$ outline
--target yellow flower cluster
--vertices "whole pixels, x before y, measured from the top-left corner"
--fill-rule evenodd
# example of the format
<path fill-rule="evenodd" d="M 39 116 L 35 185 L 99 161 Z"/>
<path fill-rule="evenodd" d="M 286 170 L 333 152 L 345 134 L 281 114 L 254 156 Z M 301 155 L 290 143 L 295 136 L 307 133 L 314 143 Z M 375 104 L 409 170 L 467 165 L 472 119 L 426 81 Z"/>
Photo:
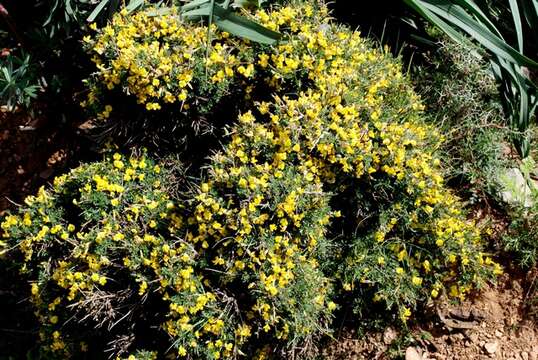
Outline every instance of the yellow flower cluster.
<path fill-rule="evenodd" d="M 21 271 L 27 274 L 31 282 L 30 291 L 42 329 L 40 333 L 44 352 L 64 357 L 83 350 L 78 341 L 87 341 L 88 334 L 78 328 L 74 332 L 67 323 L 78 318 L 78 327 L 88 323 L 89 329 L 97 325 L 129 329 L 132 323 L 120 322 L 124 312 L 137 311 L 137 303 L 143 304 L 146 298 L 160 298 L 169 304 L 168 315 L 151 326 L 160 326 L 179 343 L 177 350 L 179 355 L 186 355 L 186 347 L 190 353 L 213 354 L 207 358 L 229 357 L 237 351 L 235 339 L 245 338 L 245 330 L 237 335 L 233 316 L 222 318 L 222 298 L 206 289 L 196 267 L 196 255 L 191 246 L 178 240 L 178 231 L 185 226 L 175 203 L 170 200 L 166 186 L 171 174 L 145 156 L 128 158 L 116 153 L 105 161 L 79 167 L 67 174 L 56 178 L 51 192 L 41 188 L 36 196 L 29 196 L 19 214 L 7 216 L 2 223 L 3 238 L 21 252 Z"/>
<path fill-rule="evenodd" d="M 136 97 L 137 104 L 143 104 L 148 111 L 160 110 L 164 105 L 175 104 L 180 111 L 187 110 L 203 96 L 217 97 L 228 91 L 227 86 L 234 78 L 244 79 L 253 77 L 254 68 L 247 56 L 249 51 L 237 51 L 236 43 L 228 40 L 228 34 L 220 32 L 213 36 L 208 50 L 208 33 L 206 28 L 182 20 L 176 8 L 167 8 L 167 12 L 155 16 L 156 9 L 139 12 L 133 15 L 128 15 L 124 12 L 116 14 L 110 24 L 99 30 L 94 38 L 86 35 L 84 42 L 89 52 L 93 54 L 92 60 L 97 68 L 97 72 L 91 80 L 90 91 L 87 100 L 83 102 L 83 106 L 97 106 L 101 92 L 118 90 Z M 101 119 L 108 119 L 113 108 L 108 104 L 97 116 Z M 212 86 L 221 90 L 211 90 Z M 213 26 L 212 33 L 217 29 Z"/>
<path fill-rule="evenodd" d="M 299 83 L 310 84 L 295 97 L 276 96 L 274 103 L 259 102 L 255 116 L 251 110 L 241 115 L 229 143 L 223 152 L 213 158 L 211 178 L 203 187 L 192 223 L 199 227 L 191 241 L 205 248 L 219 245 L 223 254 L 213 260 L 213 264 L 223 267 L 229 275 L 239 271 L 235 261 L 249 269 L 256 269 L 257 276 L 251 287 L 274 299 L 287 285 L 294 271 L 283 265 L 287 258 L 280 254 L 275 261 L 273 253 L 279 251 L 292 256 L 299 250 L 315 268 L 317 236 L 310 238 L 303 232 L 305 228 L 313 230 L 313 234 L 324 234 L 325 230 L 303 223 L 303 219 L 313 216 L 294 209 L 296 199 L 309 200 L 307 195 L 357 191 L 356 186 L 373 198 L 370 203 L 360 202 L 353 205 L 354 211 L 362 212 L 361 205 L 375 210 L 364 219 L 373 218 L 362 237 L 353 232 L 343 235 L 341 255 L 345 261 L 338 276 L 342 279 L 342 288 L 352 290 L 360 286 L 374 289 L 376 301 L 384 300 L 389 307 L 398 305 L 404 321 L 410 316 L 408 306 L 428 297 L 436 297 L 448 285 L 447 295 L 462 297 L 475 285 L 480 285 L 492 273 L 499 273 L 501 268 L 481 252 L 480 234 L 474 223 L 466 221 L 457 198 L 444 187 L 438 160 L 434 155 L 442 137 L 420 120 L 423 107 L 401 72 L 400 67 L 387 52 L 374 49 L 359 34 L 326 22 L 323 8 L 315 11 L 308 5 L 288 7 L 272 13 L 258 12 L 255 17 L 264 25 L 275 30 L 289 29 L 293 34 L 286 42 L 276 46 L 271 54 L 260 54 L 257 66 L 270 70 L 265 81 L 276 89 Z M 278 313 L 274 306 L 260 301 L 254 309 L 264 318 Z M 261 247 L 269 233 L 271 247 L 268 254 L 253 252 L 251 246 Z M 299 186 L 287 184 L 285 196 L 279 194 L 282 184 L 298 176 L 305 182 Z M 326 228 L 332 215 L 330 210 L 317 223 Z M 353 213 L 343 206 L 344 217 L 351 222 Z M 272 263 L 272 273 L 264 272 L 263 262 Z M 310 199 L 312 209 L 321 207 L 318 199 Z M 327 305 L 330 300 L 324 299 L 318 303 Z M 272 324 L 266 323 L 263 328 L 269 330 Z M 392 270 L 398 275 L 395 282 Z"/>
<path fill-rule="evenodd" d="M 327 322 L 334 307 L 328 298 L 329 285 L 319 268 L 318 260 L 331 214 L 327 204 L 327 196 L 323 194 L 320 184 L 307 180 L 304 175 L 308 169 L 283 163 L 274 164 L 259 161 L 257 156 L 250 155 L 245 159 L 245 153 L 238 149 L 235 156 L 219 155 L 214 159 L 213 176 L 210 182 L 202 183 L 200 192 L 192 206 L 194 211 L 188 222 L 193 230 L 187 234 L 187 239 L 202 252 L 210 252 L 211 265 L 225 274 L 219 280 L 222 284 L 235 283 L 240 279 L 242 288 L 239 293 L 249 294 L 253 300 L 253 306 L 248 310 L 248 326 L 264 333 L 270 332 L 278 339 L 304 339 L 320 329 L 320 325 Z M 233 143 L 246 147 L 239 136 L 234 136 Z"/>

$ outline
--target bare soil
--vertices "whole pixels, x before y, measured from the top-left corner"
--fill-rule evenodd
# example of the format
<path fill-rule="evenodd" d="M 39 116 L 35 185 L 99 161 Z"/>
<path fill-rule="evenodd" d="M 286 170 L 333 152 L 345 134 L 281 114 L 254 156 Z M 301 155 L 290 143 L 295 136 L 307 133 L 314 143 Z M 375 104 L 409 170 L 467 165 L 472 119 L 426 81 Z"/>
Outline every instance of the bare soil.
<path fill-rule="evenodd" d="M 325 350 L 324 359 L 375 359 L 404 358 L 408 360 L 496 359 L 517 360 L 538 360 L 538 269 L 531 270 L 526 274 L 514 269 L 507 269 L 496 285 L 486 286 L 476 297 L 455 305 L 445 300 L 432 305 L 431 311 L 434 315 L 429 318 L 423 319 L 412 325 L 408 332 L 404 333 L 391 327 L 359 337 L 352 331 L 346 330 Z"/>

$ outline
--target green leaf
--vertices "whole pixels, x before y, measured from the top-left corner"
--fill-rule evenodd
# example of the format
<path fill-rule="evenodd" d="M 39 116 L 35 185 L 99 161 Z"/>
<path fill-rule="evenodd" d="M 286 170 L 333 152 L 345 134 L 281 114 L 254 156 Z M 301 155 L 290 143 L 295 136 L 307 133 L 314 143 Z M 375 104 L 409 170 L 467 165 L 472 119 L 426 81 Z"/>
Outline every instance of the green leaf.
<path fill-rule="evenodd" d="M 127 6 L 126 7 L 127 11 L 130 13 L 145 4 L 145 0 L 131 0 Z"/>
<path fill-rule="evenodd" d="M 93 22 L 109 2 L 111 0 L 101 0 L 101 2 L 99 3 L 88 17 L 87 20 L 89 22 Z"/>
<path fill-rule="evenodd" d="M 519 51 L 522 53 L 524 52 L 523 35 L 523 31 L 522 26 L 521 17 L 518 5 L 517 0 L 508 0 L 515 27 Z"/>
<path fill-rule="evenodd" d="M 467 38 L 461 33 L 464 32 L 488 50 L 493 55 L 492 62 L 492 70 L 500 86 L 503 106 L 511 128 L 519 132 L 514 137 L 514 142 L 520 154 L 525 158 L 529 153 L 530 145 L 526 135 L 530 121 L 537 108 L 538 103 L 537 94 L 538 90 L 536 85 L 531 82 L 523 72 L 524 65 L 538 70 L 538 63 L 523 54 L 524 46 L 524 32 L 518 0 L 509 0 L 510 7 L 517 39 L 518 51 L 505 41 L 495 25 L 484 11 L 472 0 L 403 0 L 411 7 L 427 20 L 438 27 L 457 42 L 463 42 Z M 535 36 L 537 35 L 536 27 L 538 26 L 538 0 L 519 0 L 522 5 L 521 10 L 528 24 Z"/>
<path fill-rule="evenodd" d="M 451 32 L 457 31 L 452 27 L 454 26 L 465 32 L 494 54 L 507 60 L 525 66 L 538 69 L 538 62 L 529 58 L 512 47 L 501 38 L 495 34 L 485 25 L 477 21 L 466 12 L 462 7 L 447 0 L 404 0 L 428 19 L 452 37 L 453 37 L 446 28 L 451 27 Z"/>
<path fill-rule="evenodd" d="M 208 5 L 210 4 L 211 0 L 194 0 L 186 4 L 181 7 L 182 12 L 185 12 L 189 10 L 194 9 L 201 6 Z"/>
<path fill-rule="evenodd" d="M 213 8 L 208 0 L 194 0 L 190 5 L 195 2 L 201 5 L 197 8 L 188 7 L 186 12 L 183 6 L 182 17 L 191 20 L 196 20 L 205 17 L 212 17 L 212 21 L 222 30 L 230 33 L 230 34 L 264 44 L 273 44 L 281 39 L 281 34 L 266 28 L 259 24 L 245 17 L 236 14 L 230 9 L 224 9 L 221 5 L 214 3 Z"/>
<path fill-rule="evenodd" d="M 233 5 L 234 7 L 247 8 L 256 8 L 261 6 L 261 4 L 259 0 L 235 0 L 233 1 Z"/>
<path fill-rule="evenodd" d="M 528 26 L 530 30 L 530 33 L 534 35 L 535 40 L 538 44 L 538 0 L 521 0 L 521 10 Z"/>
<path fill-rule="evenodd" d="M 214 13 L 216 17 L 214 20 L 216 25 L 223 30 L 237 36 L 245 38 L 259 43 L 268 44 L 273 44 L 280 40 L 282 35 L 279 33 L 271 30 L 261 25 L 256 22 L 234 13 L 229 9 L 224 9 L 218 5 L 215 5 Z"/>

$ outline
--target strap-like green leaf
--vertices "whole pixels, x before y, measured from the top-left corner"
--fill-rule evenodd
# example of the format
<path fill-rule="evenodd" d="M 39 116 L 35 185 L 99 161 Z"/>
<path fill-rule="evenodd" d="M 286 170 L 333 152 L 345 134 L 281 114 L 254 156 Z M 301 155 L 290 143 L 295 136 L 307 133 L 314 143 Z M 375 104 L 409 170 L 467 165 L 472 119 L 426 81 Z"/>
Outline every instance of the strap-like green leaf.
<path fill-rule="evenodd" d="M 523 32 L 521 18 L 521 17 L 517 0 L 508 0 L 516 32 L 519 52 L 524 53 Z"/>
<path fill-rule="evenodd" d="M 526 66 L 538 69 L 538 63 L 523 54 L 523 26 L 517 0 L 509 0 L 517 36 L 519 51 L 515 49 L 503 39 L 502 35 L 481 8 L 472 0 L 403 0 L 423 17 L 438 27 L 457 42 L 465 41 L 465 37 L 460 31 L 464 32 L 491 52 L 494 56 L 492 60 L 492 70 L 501 88 L 502 105 L 509 120 L 510 127 L 518 132 L 514 137 L 514 142 L 521 155 L 525 158 L 529 153 L 530 145 L 525 133 L 529 126 L 530 120 L 538 106 L 537 87 L 523 73 L 522 67 Z M 536 29 L 538 23 L 533 19 L 538 18 L 538 0 L 521 0 L 523 14 L 531 29 Z"/>
<path fill-rule="evenodd" d="M 186 11 L 194 9 L 201 6 L 209 5 L 211 1 L 212 0 L 194 0 L 186 4 L 181 7 L 182 11 L 186 12 Z"/>
<path fill-rule="evenodd" d="M 521 0 L 521 10 L 528 26 L 531 34 L 532 33 L 537 44 L 538 42 L 538 0 Z"/>
<path fill-rule="evenodd" d="M 465 32 L 493 53 L 509 61 L 533 68 L 538 68 L 538 62 L 529 58 L 515 49 L 488 29 L 488 27 L 478 22 L 461 7 L 447 0 L 404 0 L 422 14 L 436 25 L 440 27 L 444 31 L 448 33 L 447 27 L 457 27 Z M 444 22 L 441 25 L 440 19 Z M 449 34 L 452 38 L 454 36 Z"/>
<path fill-rule="evenodd" d="M 126 7 L 127 11 L 130 13 L 145 4 L 145 0 L 131 0 L 127 6 Z"/>
<path fill-rule="evenodd" d="M 502 38 L 502 34 L 500 32 L 494 24 L 482 10 L 482 9 L 471 0 L 454 0 L 455 4 L 459 5 L 473 15 L 476 19 L 480 21 L 486 26 L 495 34 L 500 38 Z"/>
<path fill-rule="evenodd" d="M 217 3 L 211 4 L 210 0 L 195 0 L 199 6 L 193 8 L 192 6 L 188 7 L 186 12 L 185 5 L 182 9 L 182 17 L 192 20 L 198 19 L 204 17 L 212 17 L 212 21 L 222 30 L 234 35 L 260 43 L 267 44 L 273 44 L 281 39 L 281 34 L 266 28 L 259 24 L 245 17 L 235 14 L 230 8 L 226 9 Z"/>
<path fill-rule="evenodd" d="M 216 25 L 223 30 L 237 36 L 245 38 L 259 43 L 268 44 L 273 44 L 281 39 L 281 34 L 271 30 L 251 20 L 236 14 L 229 9 L 224 9 L 218 5 L 215 4 L 214 14 L 216 16 L 214 20 Z"/>
<path fill-rule="evenodd" d="M 88 17 L 87 20 L 89 22 L 93 22 L 96 18 L 101 12 L 109 2 L 111 0 L 101 0 L 101 1 L 95 8 Z"/>

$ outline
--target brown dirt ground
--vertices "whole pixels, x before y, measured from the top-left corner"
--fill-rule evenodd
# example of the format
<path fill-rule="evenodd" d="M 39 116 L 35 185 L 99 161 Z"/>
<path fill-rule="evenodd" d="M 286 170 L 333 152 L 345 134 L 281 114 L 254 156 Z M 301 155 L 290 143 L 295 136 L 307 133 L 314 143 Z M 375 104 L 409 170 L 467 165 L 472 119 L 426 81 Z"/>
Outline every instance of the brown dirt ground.
<path fill-rule="evenodd" d="M 77 155 L 80 146 L 76 134 L 67 126 L 62 127 L 41 118 L 33 118 L 21 111 L 10 113 L 1 108 L 0 113 L 0 215 L 7 209 L 12 208 L 22 201 L 26 195 L 33 192 L 59 172 L 63 171 L 69 163 L 78 159 Z"/>
<path fill-rule="evenodd" d="M 408 360 L 497 359 L 516 360 L 538 360 L 538 268 L 524 274 L 514 269 L 508 269 L 498 280 L 497 284 L 486 287 L 474 298 L 459 304 L 452 304 L 447 301 L 441 301 L 431 307 L 434 315 L 411 326 L 409 333 L 403 334 L 391 327 L 381 331 L 364 335 L 360 338 L 352 331 L 345 331 L 324 351 L 324 358 L 333 360 L 342 359 L 386 359 L 398 357 Z"/>

